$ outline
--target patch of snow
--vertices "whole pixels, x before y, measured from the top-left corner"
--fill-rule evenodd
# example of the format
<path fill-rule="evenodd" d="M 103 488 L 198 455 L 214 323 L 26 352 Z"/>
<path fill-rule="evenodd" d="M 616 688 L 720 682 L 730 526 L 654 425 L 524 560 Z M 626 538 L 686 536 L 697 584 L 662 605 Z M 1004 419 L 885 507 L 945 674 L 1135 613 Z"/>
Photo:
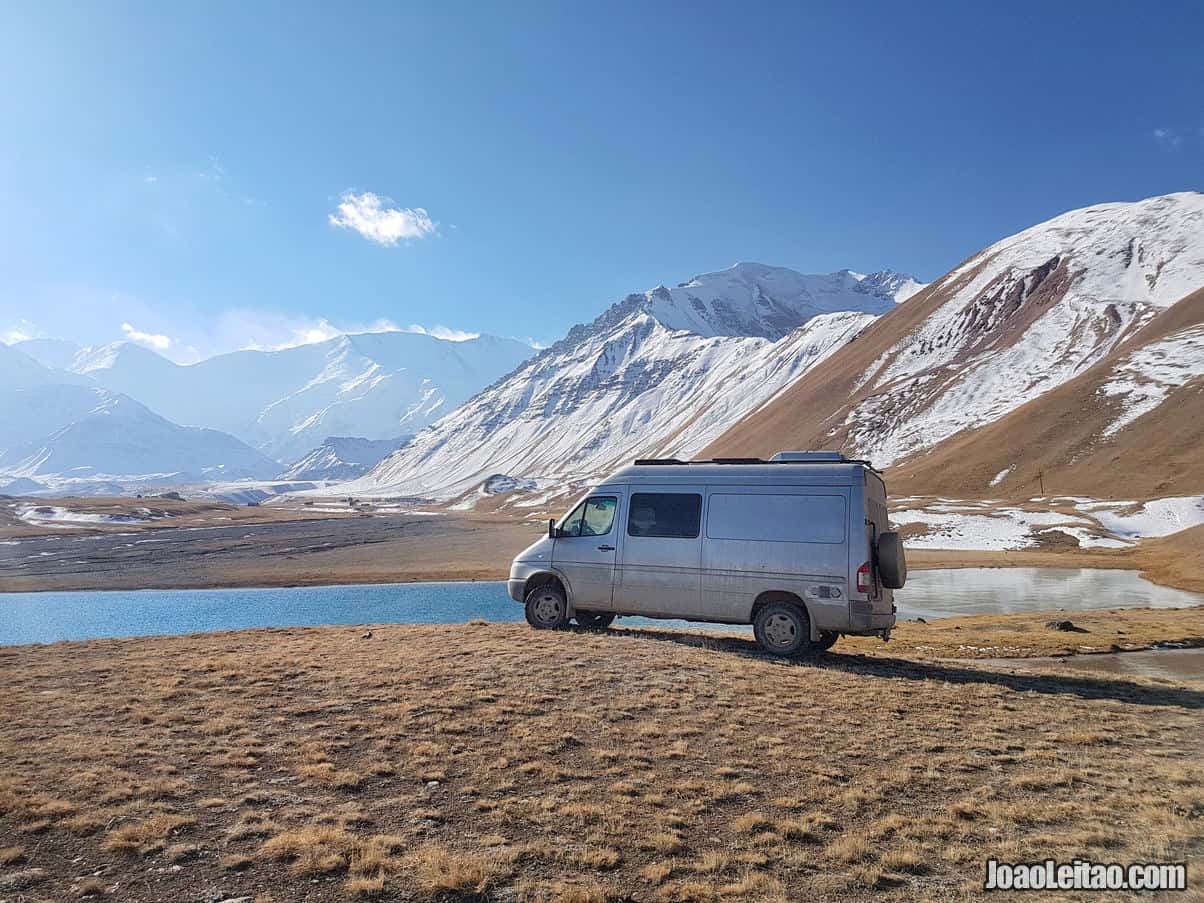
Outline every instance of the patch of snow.
<path fill-rule="evenodd" d="M 1105 428 L 1102 435 L 1106 438 L 1114 435 L 1129 424 L 1158 407 L 1170 392 L 1193 380 L 1204 379 L 1204 324 L 1178 331 L 1161 340 L 1142 347 L 1128 355 L 1114 367 L 1112 376 L 1099 390 L 1105 396 L 1118 397 L 1122 400 L 1123 412 Z"/>
<path fill-rule="evenodd" d="M 147 516 L 88 513 L 57 506 L 25 506 L 17 508 L 17 517 L 27 523 L 40 526 L 61 526 L 66 527 L 90 524 L 140 523 L 149 520 Z"/>
<path fill-rule="evenodd" d="M 892 513 L 891 520 L 895 526 L 904 527 L 910 524 L 922 524 L 928 528 L 928 533 L 905 539 L 905 547 L 951 550 L 1009 550 L 1025 548 L 1034 545 L 1028 526 L 1010 517 L 979 514 L 933 512 L 924 510 L 906 510 Z"/>
<path fill-rule="evenodd" d="M 928 529 L 928 533 L 905 540 L 906 547 L 951 550 L 1017 550 L 1037 546 L 1040 533 L 1053 527 L 1078 537 L 1089 523 L 1085 519 L 1053 511 L 1036 512 L 1010 507 L 988 511 L 967 509 L 956 512 L 951 504 L 891 512 L 890 521 L 900 527 L 910 524 L 924 524 Z"/>
<path fill-rule="evenodd" d="M 1015 465 L 1011 465 L 995 475 L 989 483 L 989 485 L 993 487 L 999 485 L 1015 467 Z"/>
<path fill-rule="evenodd" d="M 1204 523 L 1204 496 L 1159 498 L 1138 506 L 1096 510 L 1093 515 L 1105 529 L 1118 536 L 1131 539 L 1166 536 Z"/>

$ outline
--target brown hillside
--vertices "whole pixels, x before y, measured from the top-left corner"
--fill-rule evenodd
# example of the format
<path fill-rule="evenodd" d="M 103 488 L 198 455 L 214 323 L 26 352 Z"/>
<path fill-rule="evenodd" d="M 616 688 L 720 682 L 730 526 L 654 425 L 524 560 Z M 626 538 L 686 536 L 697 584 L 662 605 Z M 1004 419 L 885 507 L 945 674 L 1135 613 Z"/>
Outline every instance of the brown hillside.
<path fill-rule="evenodd" d="M 1198 380 L 1169 394 L 1164 403 L 1107 440 L 1099 440 L 1100 433 L 1119 411 L 1119 400 L 1098 394 L 1116 362 L 1135 349 L 1187 327 L 1204 322 L 1204 293 L 1201 289 L 1165 311 L 1095 367 L 983 428 L 958 434 L 891 469 L 893 491 L 919 495 L 1028 497 L 1037 495 L 1043 478 L 1045 493 L 1135 498 L 1204 492 L 1204 388 Z M 868 367 L 949 297 L 958 286 L 941 282 L 885 317 L 766 407 L 742 421 L 704 451 L 702 457 L 764 455 L 786 448 L 841 447 L 845 432 L 829 433 L 865 395 L 854 388 Z M 1015 468 L 994 488 L 989 481 L 1006 468 Z"/>
<path fill-rule="evenodd" d="M 1088 495 L 1104 498 L 1136 498 L 1204 493 L 1204 382 L 1197 380 L 1170 393 L 1165 402 L 1109 439 L 1100 440 L 1100 433 L 1118 412 L 1117 401 L 1099 393 L 1099 388 L 1108 378 L 1115 363 L 1134 350 L 1184 328 L 1204 322 L 1204 293 L 1201 289 L 1168 310 L 1097 366 L 985 427 L 956 436 L 891 470 L 895 492 L 963 497 L 985 495 L 1026 498 L 1038 495 L 1043 481 L 1045 495 Z M 993 477 L 1008 467 L 1015 467 L 996 488 L 988 485 Z"/>

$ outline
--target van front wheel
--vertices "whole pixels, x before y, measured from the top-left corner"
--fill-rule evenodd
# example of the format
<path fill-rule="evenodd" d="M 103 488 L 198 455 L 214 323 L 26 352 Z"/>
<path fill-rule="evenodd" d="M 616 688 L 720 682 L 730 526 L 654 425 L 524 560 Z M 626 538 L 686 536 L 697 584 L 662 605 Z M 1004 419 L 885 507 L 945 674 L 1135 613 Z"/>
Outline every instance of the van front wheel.
<path fill-rule="evenodd" d="M 525 616 L 528 623 L 536 629 L 563 629 L 568 625 L 567 608 L 567 601 L 564 591 L 554 584 L 548 583 L 536 587 L 527 594 L 525 602 Z"/>
<path fill-rule="evenodd" d="M 819 640 L 812 643 L 812 647 L 817 651 L 826 651 L 832 648 L 839 638 L 840 634 L 833 631 L 820 630 L 819 635 Z"/>
<path fill-rule="evenodd" d="M 774 602 L 767 605 L 758 612 L 754 620 L 754 634 L 757 641 L 767 652 L 780 656 L 794 656 L 810 650 L 812 646 L 810 638 L 810 623 L 806 612 L 799 606 L 786 602 Z"/>

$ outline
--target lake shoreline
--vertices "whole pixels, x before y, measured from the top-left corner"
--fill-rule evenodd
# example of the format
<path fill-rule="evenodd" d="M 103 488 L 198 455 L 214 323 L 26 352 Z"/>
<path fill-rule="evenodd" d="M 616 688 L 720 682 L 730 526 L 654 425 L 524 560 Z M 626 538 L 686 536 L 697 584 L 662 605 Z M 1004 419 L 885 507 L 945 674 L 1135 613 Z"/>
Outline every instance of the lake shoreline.
<path fill-rule="evenodd" d="M 400 562 L 396 573 L 383 572 L 378 565 L 363 566 L 357 561 L 335 562 L 329 571 L 302 570 L 303 564 L 291 575 L 270 564 L 230 562 L 229 573 L 175 574 L 169 562 L 156 572 L 140 567 L 119 573 L 100 575 L 6 574 L 0 589 L 0 598 L 9 593 L 64 591 L 109 591 L 246 589 L 458 582 L 494 582 L 507 580 L 509 560 L 503 568 L 471 560 L 450 562 L 440 567 L 415 567 L 415 563 Z M 1158 572 L 1148 569 L 1127 550 L 1120 552 L 1096 551 L 1075 552 L 1040 550 L 995 551 L 989 550 L 945 550 L 924 549 L 907 551 L 909 571 L 982 568 L 1021 568 L 1100 569 L 1137 571 L 1152 583 L 1195 592 L 1204 587 L 1193 581 L 1158 579 Z"/>

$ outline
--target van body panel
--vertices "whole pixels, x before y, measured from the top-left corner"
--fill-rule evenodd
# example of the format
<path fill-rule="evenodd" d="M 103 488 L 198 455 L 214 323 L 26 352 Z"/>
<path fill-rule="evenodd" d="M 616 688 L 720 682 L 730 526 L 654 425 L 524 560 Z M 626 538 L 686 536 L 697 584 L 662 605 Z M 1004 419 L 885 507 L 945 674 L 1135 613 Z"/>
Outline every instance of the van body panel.
<path fill-rule="evenodd" d="M 709 618 L 737 623 L 750 621 L 756 598 L 767 592 L 789 593 L 820 609 L 812 618 L 821 628 L 844 617 L 847 602 L 848 550 L 847 545 L 848 489 L 831 486 L 770 485 L 761 483 L 747 487 L 721 486 L 709 488 L 703 566 L 703 613 Z"/>
<path fill-rule="evenodd" d="M 514 560 L 508 586 L 511 597 L 522 602 L 527 579 L 543 571 L 562 573 L 571 608 L 647 616 L 750 624 L 758 598 L 770 592 L 799 598 L 810 616 L 813 640 L 821 633 L 886 634 L 895 622 L 893 594 L 877 577 L 874 553 L 877 535 L 889 530 L 886 489 L 879 475 L 864 463 L 817 458 L 796 463 L 692 463 L 638 464 L 620 469 L 575 504 L 601 495 L 617 498 L 613 527 L 607 536 L 565 536 L 537 541 Z M 868 592 L 857 591 L 857 569 L 869 562 L 872 581 Z"/>

